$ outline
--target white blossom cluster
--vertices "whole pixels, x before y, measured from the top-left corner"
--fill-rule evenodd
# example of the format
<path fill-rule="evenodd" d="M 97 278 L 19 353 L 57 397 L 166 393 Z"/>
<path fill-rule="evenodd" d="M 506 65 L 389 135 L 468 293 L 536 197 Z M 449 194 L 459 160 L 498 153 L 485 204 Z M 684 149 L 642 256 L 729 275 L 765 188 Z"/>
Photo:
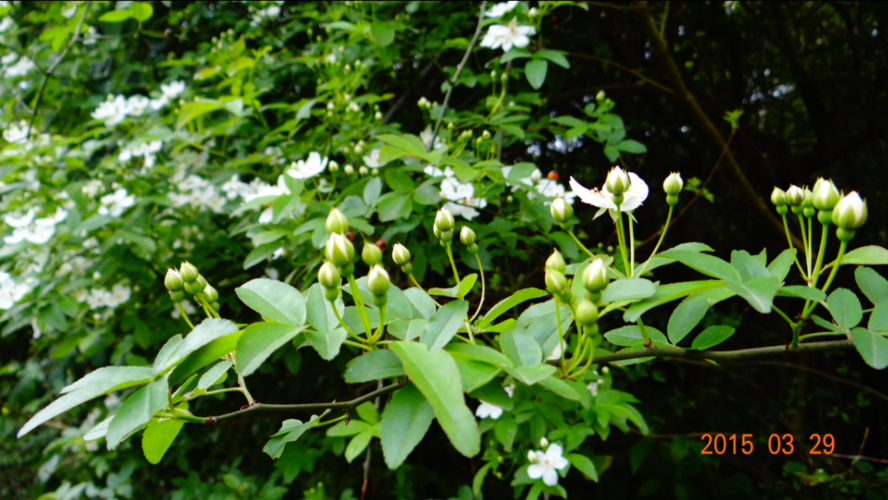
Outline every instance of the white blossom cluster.
<path fill-rule="evenodd" d="M 529 37 L 536 34 L 536 30 L 533 26 L 525 25 L 519 25 L 517 19 L 513 18 L 507 25 L 497 24 L 492 24 L 479 45 L 493 49 L 501 47 L 507 53 L 512 47 L 523 48 L 527 46 L 530 41 Z M 510 1 L 494 5 L 489 11 L 485 13 L 485 17 L 501 17 L 515 8 L 519 2 L 516 1 Z"/>
<path fill-rule="evenodd" d="M 241 197 L 245 203 L 261 197 L 272 196 L 278 196 L 290 194 L 290 190 L 286 185 L 284 175 L 279 175 L 277 185 L 271 185 L 258 178 L 254 179 L 248 184 L 241 181 L 236 174 L 222 186 L 222 190 L 228 199 L 234 200 Z M 259 222 L 263 224 L 270 223 L 273 218 L 273 211 L 271 207 L 267 207 L 262 213 L 259 218 Z"/>
<path fill-rule="evenodd" d="M 328 158 L 322 156 L 316 152 L 310 152 L 307 160 L 301 159 L 291 164 L 287 174 L 296 179 L 305 179 L 313 177 L 321 173 L 327 168 L 328 162 Z M 378 151 L 376 155 L 378 160 Z M 366 162 L 367 157 L 364 157 Z"/>
<path fill-rule="evenodd" d="M 156 161 L 156 154 L 161 150 L 163 143 L 161 140 L 150 141 L 138 144 L 132 144 L 122 149 L 118 155 L 118 160 L 122 162 L 128 162 L 134 157 L 142 157 L 145 168 L 152 168 Z"/>
<path fill-rule="evenodd" d="M 72 295 L 80 303 L 86 302 L 90 309 L 97 309 L 103 307 L 108 307 L 113 309 L 129 300 L 131 296 L 131 288 L 118 283 L 113 286 L 110 292 L 103 288 L 94 288 L 88 291 L 84 290 L 79 290 Z"/>
<path fill-rule="evenodd" d="M 21 57 L 12 52 L 0 58 L 0 65 L 2 65 L 2 71 L 6 78 L 25 76 L 37 67 L 36 66 L 33 61 L 26 57 Z"/>
<path fill-rule="evenodd" d="M 26 283 L 16 283 L 14 279 L 8 273 L 0 272 L 0 309 L 5 310 L 11 309 L 15 303 L 22 299 L 32 288 Z"/>
<path fill-rule="evenodd" d="M 526 186 L 535 189 L 541 196 L 549 198 L 562 198 L 570 204 L 574 203 L 577 193 L 572 190 L 568 190 L 561 184 L 558 181 L 547 178 L 543 178 L 541 172 L 537 169 L 528 177 L 519 179 L 517 183 L 507 180 L 507 183 L 513 186 L 513 191 Z M 509 173 L 513 167 L 506 166 L 501 168 L 504 177 L 508 178 Z M 527 195 L 530 200 L 536 198 L 537 194 L 531 190 L 527 190 Z M 544 200 L 544 204 L 547 206 L 552 202 Z"/>
<path fill-rule="evenodd" d="M 161 96 L 155 100 L 142 95 L 134 95 L 127 98 L 121 95 L 114 96 L 109 95 L 106 101 L 102 102 L 90 115 L 95 119 L 104 120 L 106 126 L 112 127 L 123 121 L 128 116 L 140 116 L 150 109 L 155 111 L 164 107 L 185 90 L 185 82 L 175 81 L 168 84 L 161 84 Z"/>
<path fill-rule="evenodd" d="M 222 213 L 225 204 L 227 200 L 217 189 L 215 185 L 204 179 L 196 175 L 192 174 L 177 184 L 179 192 L 172 192 L 168 193 L 168 197 L 173 201 L 175 207 L 179 207 L 190 204 L 193 209 L 202 209 L 207 208 L 216 213 Z"/>
<path fill-rule="evenodd" d="M 35 211 L 32 207 L 24 216 L 18 216 L 11 214 L 4 215 L 4 222 L 9 226 L 13 228 L 12 234 L 4 237 L 4 243 L 11 245 L 26 241 L 38 245 L 46 243 L 55 233 L 55 225 L 65 220 L 68 212 L 59 206 L 52 215 L 43 218 L 35 219 Z"/>
<path fill-rule="evenodd" d="M 252 15 L 251 26 L 259 26 L 266 18 L 274 18 L 279 16 L 281 12 L 280 6 L 284 2 L 279 1 L 263 9 L 255 10 Z"/>
<path fill-rule="evenodd" d="M 135 204 L 135 198 L 124 188 L 117 188 L 114 192 L 103 196 L 100 199 L 101 205 L 97 212 L 102 215 L 109 215 L 113 217 L 118 217 L 124 213 L 126 209 Z"/>
<path fill-rule="evenodd" d="M 474 186 L 470 183 L 463 183 L 459 182 L 451 168 L 447 167 L 443 170 L 437 168 L 430 165 L 423 170 L 427 175 L 434 177 L 445 177 L 441 184 L 441 197 L 449 201 L 443 206 L 455 216 L 461 216 L 469 221 L 481 214 L 475 209 L 487 207 L 487 200 L 483 198 L 475 198 Z"/>

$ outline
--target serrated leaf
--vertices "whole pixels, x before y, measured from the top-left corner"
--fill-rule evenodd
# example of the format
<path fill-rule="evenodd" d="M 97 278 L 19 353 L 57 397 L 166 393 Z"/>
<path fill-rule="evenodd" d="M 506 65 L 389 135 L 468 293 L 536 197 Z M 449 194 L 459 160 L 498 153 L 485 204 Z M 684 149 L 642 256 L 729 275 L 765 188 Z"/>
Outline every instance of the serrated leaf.
<path fill-rule="evenodd" d="M 598 482 L 598 477 L 594 462 L 585 456 L 577 454 L 567 454 L 565 457 L 571 464 L 591 480 Z"/>
<path fill-rule="evenodd" d="M 217 384 L 220 380 L 232 366 L 232 362 L 225 360 L 219 362 L 202 375 L 198 382 L 197 389 L 205 390 Z"/>
<path fill-rule="evenodd" d="M 150 422 L 143 433 L 142 442 L 142 447 L 143 453 L 148 462 L 155 465 L 159 463 L 173 442 L 184 425 L 183 421 L 168 419 L 161 421 L 155 419 Z"/>
<path fill-rule="evenodd" d="M 474 391 L 493 380 L 502 371 L 497 366 L 467 358 L 459 357 L 454 357 L 460 375 L 460 379 L 462 383 L 462 390 L 467 393 Z"/>
<path fill-rule="evenodd" d="M 888 298 L 888 281 L 873 269 L 865 267 L 858 267 L 855 271 L 855 279 L 859 287 L 866 297 L 876 306 Z"/>
<path fill-rule="evenodd" d="M 642 334 L 640 325 L 628 325 L 610 331 L 604 334 L 605 339 L 615 345 L 629 347 L 643 345 L 644 340 Z M 665 335 L 657 329 L 646 325 L 644 328 L 653 345 L 659 345 L 668 346 L 670 345 Z"/>
<path fill-rule="evenodd" d="M 434 409 L 417 388 L 411 383 L 396 392 L 383 413 L 380 427 L 381 443 L 386 464 L 391 469 L 395 469 L 401 465 L 426 434 L 434 417 Z"/>
<path fill-rule="evenodd" d="M 361 383 L 386 378 L 401 376 L 405 375 L 402 362 L 392 351 L 386 350 L 376 350 L 378 351 L 368 352 L 349 361 L 344 376 L 346 383 Z"/>
<path fill-rule="evenodd" d="M 449 343 L 456 334 L 460 327 L 467 318 L 469 304 L 462 300 L 455 300 L 438 309 L 435 313 L 429 320 L 427 328 L 420 337 L 420 341 L 427 346 L 429 351 L 434 351 L 442 348 Z"/>
<path fill-rule="evenodd" d="M 735 331 L 732 327 L 720 325 L 715 325 L 707 328 L 696 337 L 692 344 L 691 349 L 700 350 L 705 350 L 713 347 L 723 342 L 732 336 Z"/>
<path fill-rule="evenodd" d="M 667 332 L 669 340 L 676 345 L 684 339 L 702 319 L 710 307 L 721 301 L 734 296 L 734 292 L 726 288 L 717 288 L 689 296 L 675 309 L 670 317 L 667 327 Z"/>
<path fill-rule="evenodd" d="M 158 370 L 162 372 L 181 363 L 189 356 L 196 351 L 216 340 L 230 335 L 238 331 L 237 325 L 228 320 L 207 318 L 199 324 L 189 333 L 172 353 Z M 206 365 L 195 367 L 195 371 L 201 368 Z M 176 380 L 172 380 L 174 384 Z"/>
<path fill-rule="evenodd" d="M 884 301 L 874 308 L 874 309 L 871 313 L 868 323 L 868 330 L 880 332 L 888 332 L 888 301 Z"/>
<path fill-rule="evenodd" d="M 316 425 L 319 419 L 331 411 L 328 408 L 322 415 L 312 415 L 309 421 L 304 423 L 300 420 L 290 419 L 286 420 L 282 423 L 281 428 L 277 433 L 272 436 L 263 448 L 264 452 L 274 459 L 280 458 L 286 444 L 297 440 L 308 430 Z"/>
<path fill-rule="evenodd" d="M 738 272 L 732 265 L 725 261 L 716 257 L 706 254 L 683 250 L 669 250 L 660 254 L 662 256 L 671 258 L 703 274 L 727 281 L 734 282 L 741 282 L 741 278 Z"/>
<path fill-rule="evenodd" d="M 325 435 L 332 437 L 347 437 L 357 435 L 371 427 L 371 425 L 361 420 L 356 419 L 352 419 L 347 422 L 342 421 L 329 428 Z"/>
<path fill-rule="evenodd" d="M 779 281 L 775 278 L 770 276 L 763 278 L 755 278 L 743 283 L 730 282 L 726 282 L 726 286 L 735 293 L 743 298 L 755 309 L 759 312 L 767 314 L 771 312 L 774 297 L 780 287 Z"/>
<path fill-rule="evenodd" d="M 382 180 L 378 177 L 372 177 L 363 188 L 363 200 L 367 206 L 373 206 L 379 198 L 382 190 Z"/>
<path fill-rule="evenodd" d="M 279 323 L 284 323 L 292 325 L 305 325 L 306 315 L 305 301 L 301 293 L 291 286 L 280 281 L 262 278 L 249 281 L 242 286 L 235 289 L 236 294 L 246 305 L 263 316 Z"/>
<path fill-rule="evenodd" d="M 514 368 L 506 368 L 507 372 L 517 380 L 526 385 L 531 386 L 553 375 L 556 371 L 556 367 L 548 364 L 538 364 L 540 365 L 528 366 L 522 366 Z"/>
<path fill-rule="evenodd" d="M 700 281 L 684 282 L 658 286 L 654 295 L 637 303 L 634 304 L 624 313 L 623 318 L 625 322 L 634 322 L 643 314 L 653 308 L 689 295 L 702 292 L 711 289 L 724 286 L 724 282 L 715 280 L 704 280 Z"/>
<path fill-rule="evenodd" d="M 326 332 L 318 332 L 310 330 L 305 331 L 304 335 L 323 360 L 331 360 L 338 356 L 342 345 L 348 336 L 347 331 L 343 328 L 337 328 Z"/>
<path fill-rule="evenodd" d="M 602 302 L 609 303 L 621 301 L 634 301 L 649 298 L 655 294 L 656 288 L 653 283 L 646 279 L 640 278 L 629 278 L 627 279 L 619 279 L 608 284 L 601 294 L 601 298 Z"/>
<path fill-rule="evenodd" d="M 160 411 L 168 405 L 169 389 L 167 378 L 162 377 L 141 388 L 126 399 L 109 425 L 106 437 L 108 451 L 115 449 L 124 437 L 146 424 Z"/>
<path fill-rule="evenodd" d="M 776 294 L 778 296 L 796 297 L 817 302 L 826 300 L 826 296 L 825 293 L 818 289 L 812 287 L 793 285 L 791 286 L 785 286 L 779 289 Z"/>
<path fill-rule="evenodd" d="M 781 282 L 784 280 L 792 266 L 794 261 L 795 249 L 787 249 L 782 252 L 769 264 L 767 268 L 770 274 Z"/>
<path fill-rule="evenodd" d="M 367 429 L 351 439 L 345 450 L 344 456 L 349 464 L 362 453 L 369 444 L 373 436 L 372 430 Z"/>
<path fill-rule="evenodd" d="M 249 376 L 263 364 L 268 357 L 281 347 L 288 343 L 306 328 L 306 327 L 280 323 L 254 323 L 245 329 L 239 340 L 235 353 L 236 367 L 239 374 L 243 376 Z"/>
<path fill-rule="evenodd" d="M 515 329 L 515 330 L 504 332 L 499 336 L 500 346 L 507 358 L 516 366 L 529 366 L 541 364 L 543 353 L 536 339 L 526 329 Z"/>
<path fill-rule="evenodd" d="M 876 369 L 881 370 L 888 366 L 888 339 L 881 335 L 859 327 L 851 330 L 851 338 L 856 348 L 863 358 L 866 363 Z"/>
<path fill-rule="evenodd" d="M 833 291 L 827 299 L 827 305 L 832 316 L 836 324 L 845 329 L 850 329 L 858 325 L 862 319 L 863 314 L 861 305 L 859 300 L 855 294 L 848 289 L 840 288 Z"/>
<path fill-rule="evenodd" d="M 871 245 L 858 248 L 844 255 L 841 265 L 883 265 L 888 264 L 888 249 L 875 245 Z"/>
<path fill-rule="evenodd" d="M 740 275 L 742 283 L 756 278 L 770 277 L 771 274 L 762 262 L 754 257 L 744 250 L 734 250 L 731 255 L 731 265 L 737 270 Z"/>
<path fill-rule="evenodd" d="M 445 349 L 455 358 L 461 357 L 485 362 L 502 368 L 511 367 L 513 366 L 512 362 L 503 354 L 493 348 L 476 344 L 471 344 L 455 343 L 447 345 Z"/>

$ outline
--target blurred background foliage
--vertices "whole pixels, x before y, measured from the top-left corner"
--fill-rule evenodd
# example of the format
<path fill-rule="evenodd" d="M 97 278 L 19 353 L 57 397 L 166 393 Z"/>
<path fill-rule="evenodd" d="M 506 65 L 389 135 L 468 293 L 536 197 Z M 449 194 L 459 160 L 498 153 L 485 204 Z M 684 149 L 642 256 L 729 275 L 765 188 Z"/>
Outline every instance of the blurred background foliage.
<path fill-rule="evenodd" d="M 597 2 L 554 10 L 541 22 L 548 46 L 569 52 L 570 69 L 551 64 L 531 120 L 581 113 L 601 90 L 614 100 L 629 136 L 648 146 L 643 155 L 622 155 L 619 163 L 655 184 L 671 171 L 680 171 L 702 194 L 670 230 L 670 242 L 705 241 L 725 258 L 735 247 L 776 256 L 786 243 L 740 186 L 744 181 L 765 201 L 774 185 L 812 184 L 818 176 L 832 178 L 840 188 L 857 190 L 868 199 L 870 217 L 854 244 L 888 243 L 887 45 L 881 30 L 888 25 L 888 5 L 871 2 L 672 2 L 654 2 L 647 7 L 693 100 L 680 94 L 635 5 Z M 605 440 L 593 437 L 594 454 L 609 458 L 599 466 L 600 483 L 569 477 L 562 483 L 573 499 L 602 494 L 617 498 L 886 498 L 888 446 L 888 375 L 868 368 L 854 351 L 718 365 L 665 359 L 612 370 L 614 388 L 632 390 L 653 434 L 613 433 Z M 166 306 L 141 311 L 138 306 L 119 311 L 115 328 L 85 349 L 54 358 L 52 346 L 29 335 L 29 320 L 6 328 L 0 341 L 0 497 L 5 498 L 238 498 L 359 498 L 365 470 L 356 462 L 346 467 L 341 456 L 345 440 L 309 434 L 275 462 L 261 452 L 261 445 L 280 423 L 262 420 L 215 428 L 187 428 L 159 466 L 148 466 L 135 439 L 112 452 L 87 450 L 80 426 L 89 409 L 17 441 L 13 436 L 28 416 L 48 401 L 54 386 L 68 374 L 153 355 L 162 341 L 182 328 Z M 200 65 L 170 63 L 188 59 L 207 60 L 217 37 L 243 38 L 249 51 L 270 47 L 275 63 L 253 81 L 263 103 L 294 103 L 316 95 L 316 74 L 300 60 L 313 40 L 306 30 L 323 33 L 315 18 L 338 7 L 334 2 L 172 2 L 152 2 L 154 13 L 147 21 L 100 22 L 89 16 L 98 36 L 93 45 L 77 45 L 46 85 L 39 132 L 91 135 L 81 126 L 107 94 L 146 93 L 171 78 L 191 83 Z M 426 126 L 413 104 L 421 97 L 441 102 L 443 82 L 463 54 L 455 40 L 472 36 L 478 3 L 365 2 L 360 8 L 384 19 L 407 24 L 387 50 L 376 52 L 379 71 L 368 77 L 368 92 L 395 97 L 379 104 L 387 122 L 416 133 Z M 367 498 L 465 498 L 478 464 L 454 452 L 436 426 L 404 467 L 389 472 L 376 449 L 369 470 Z M 253 384 L 268 402 L 329 401 L 348 393 L 340 377 L 345 361 L 323 362 L 312 350 L 282 350 L 255 375 Z M 187 254 L 218 287 L 232 318 L 241 310 L 230 289 L 264 271 L 242 265 L 252 247 L 227 215 L 203 211 L 192 214 L 203 231 Z M 502 151 L 503 164 L 533 161 L 539 168 L 601 185 L 611 164 L 598 143 L 581 136 L 570 139 L 542 126 Z M 778 317 L 757 315 L 744 303 L 731 301 L 717 307 L 703 323 L 743 326 L 724 348 L 788 343 L 788 333 Z M 527 286 L 541 286 L 543 261 L 552 248 L 526 236 L 497 258 L 494 286 L 501 294 Z M 15 47 L 40 46 L 47 56 L 60 49 L 45 32 L 59 22 L 60 7 L 47 2 L 10 2 L 8 13 L 19 25 Z M 111 246 L 108 261 L 122 269 L 102 269 L 103 276 L 126 272 L 132 287 L 143 289 L 145 304 L 162 297 L 159 277 L 168 263 L 144 260 L 132 246 Z M 702 433 L 753 434 L 753 455 L 702 456 Z M 31 84 L 2 96 L 4 123 L 30 118 L 26 106 L 40 81 L 34 72 Z M 660 189 L 653 189 L 636 232 L 643 241 L 658 230 L 667 210 Z M 266 131 L 242 125 L 228 134 L 230 149 L 256 150 Z M 577 228 L 583 239 L 605 247 L 617 244 L 608 224 L 583 223 Z M 834 435 L 837 453 L 868 458 L 808 455 L 812 433 Z M 481 85 L 456 87 L 450 105 L 461 111 L 490 91 Z M 773 433 L 796 435 L 795 450 L 790 456 L 768 454 L 767 437 Z M 708 131 L 714 128 L 729 145 L 745 181 L 718 159 L 723 149 Z M 510 482 L 490 477 L 485 484 L 485 498 L 511 498 Z M 203 398 L 198 414 L 216 414 L 231 410 L 222 401 Z M 657 279 L 676 281 L 692 276 L 684 268 L 658 270 Z M 743 110 L 735 135 L 722 115 L 733 109 Z M 476 57 L 466 66 L 482 77 L 489 69 Z M 296 130 L 296 139 L 311 144 L 324 139 Z M 593 207 L 576 206 L 581 221 L 591 219 Z M 155 237 L 173 242 L 179 226 Z M 850 273 L 841 273 L 836 284 L 853 286 Z M 263 162 L 252 161 L 249 167 L 262 176 Z M 256 14 L 273 6 L 279 9 L 274 17 Z M 111 2 L 95 2 L 95 10 L 114 8 Z"/>

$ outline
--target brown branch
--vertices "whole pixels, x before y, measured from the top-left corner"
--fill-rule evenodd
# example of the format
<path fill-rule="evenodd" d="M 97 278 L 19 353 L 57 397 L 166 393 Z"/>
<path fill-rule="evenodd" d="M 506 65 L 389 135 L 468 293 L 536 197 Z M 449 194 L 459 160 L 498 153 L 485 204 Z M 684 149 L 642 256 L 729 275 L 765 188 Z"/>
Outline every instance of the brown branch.
<path fill-rule="evenodd" d="M 700 125 L 706 137 L 712 145 L 719 149 L 725 149 L 725 140 L 686 86 L 677 66 L 671 56 L 665 39 L 661 36 L 653 18 L 648 9 L 647 1 L 638 1 L 633 3 L 633 9 L 637 14 L 647 36 L 651 40 L 652 49 L 672 83 L 673 93 Z M 729 170 L 739 185 L 740 189 L 756 211 L 769 222 L 773 230 L 779 233 L 781 238 L 785 236 L 783 224 L 771 211 L 769 206 L 765 203 L 749 182 L 733 155 L 728 151 L 725 157 Z M 802 243 L 793 235 L 793 244 L 802 249 Z"/>
<path fill-rule="evenodd" d="M 611 60 L 596 56 L 570 52 L 569 56 L 598 61 L 606 64 L 611 65 L 630 73 L 636 76 L 643 81 L 672 94 L 674 92 L 669 88 L 633 69 Z"/>
<path fill-rule="evenodd" d="M 873 394 L 879 398 L 888 401 L 888 396 L 864 384 L 832 375 L 824 372 L 803 366 L 790 363 L 770 361 L 756 361 L 749 364 L 754 364 L 780 366 L 811 373 L 834 381 L 840 383 L 854 386 L 864 390 Z M 848 342 L 852 341 L 844 341 Z"/>
<path fill-rule="evenodd" d="M 44 75 L 36 95 L 31 115 L 29 122 L 25 140 L 30 140 L 30 136 L 34 121 L 39 110 L 45 88 L 48 80 L 56 68 L 67 55 L 75 43 L 79 40 L 82 27 L 90 7 L 90 3 L 86 2 L 80 19 L 78 23 L 73 36 L 63 51 L 51 66 L 44 71 Z"/>
<path fill-rule="evenodd" d="M 401 388 L 400 384 L 392 384 L 349 401 L 340 402 L 298 404 L 270 404 L 256 403 L 240 410 L 219 416 L 199 417 L 205 425 L 212 425 L 222 421 L 252 418 L 262 418 L 279 417 L 311 411 L 322 411 L 327 409 L 336 410 L 350 410 L 365 402 Z M 197 421 L 189 419 L 189 421 Z"/>

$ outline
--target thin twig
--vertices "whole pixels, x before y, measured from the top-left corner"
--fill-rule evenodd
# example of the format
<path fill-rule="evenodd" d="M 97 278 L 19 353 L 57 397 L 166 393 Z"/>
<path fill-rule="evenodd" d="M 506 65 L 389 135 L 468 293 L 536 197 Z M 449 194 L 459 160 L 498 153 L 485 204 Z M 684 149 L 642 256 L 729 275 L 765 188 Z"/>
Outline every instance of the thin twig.
<path fill-rule="evenodd" d="M 451 79 L 451 83 L 446 94 L 431 138 L 427 147 L 427 151 L 431 151 L 436 137 L 440 127 L 453 90 L 460 74 L 468 59 L 477 40 L 480 33 L 484 18 L 485 9 L 487 1 L 481 3 L 478 23 L 475 32 L 463 57 Z"/>
<path fill-rule="evenodd" d="M 361 500 L 365 499 L 369 481 L 369 475 L 372 453 L 371 454 L 372 446 L 371 442 L 367 447 L 367 451 L 365 461 L 363 465 L 363 481 L 361 491 Z M 374 406 L 378 413 L 380 402 L 380 397 L 377 397 L 374 403 Z M 383 388 L 383 382 L 380 378 L 377 383 L 377 392 Z"/>
<path fill-rule="evenodd" d="M 808 372 L 834 381 L 840 383 L 857 387 L 873 394 L 881 399 L 888 401 L 888 396 L 864 384 L 832 375 L 824 372 L 803 366 L 790 363 L 770 361 L 757 361 L 748 364 L 751 364 L 781 366 L 797 370 Z M 848 342 L 852 341 L 844 341 Z"/>
<path fill-rule="evenodd" d="M 76 28 L 73 36 L 63 51 L 55 61 L 45 72 L 39 88 L 36 95 L 26 135 L 26 141 L 30 140 L 30 136 L 34 121 L 38 112 L 44 90 L 48 80 L 56 68 L 66 56 L 70 50 L 80 37 L 81 30 L 90 7 L 90 3 L 86 1 L 83 12 Z"/>
<path fill-rule="evenodd" d="M 567 55 L 574 57 L 598 61 L 606 64 L 611 65 L 630 73 L 636 76 L 643 81 L 672 94 L 674 92 L 669 88 L 633 69 L 611 60 L 596 56 L 572 52 Z"/>

